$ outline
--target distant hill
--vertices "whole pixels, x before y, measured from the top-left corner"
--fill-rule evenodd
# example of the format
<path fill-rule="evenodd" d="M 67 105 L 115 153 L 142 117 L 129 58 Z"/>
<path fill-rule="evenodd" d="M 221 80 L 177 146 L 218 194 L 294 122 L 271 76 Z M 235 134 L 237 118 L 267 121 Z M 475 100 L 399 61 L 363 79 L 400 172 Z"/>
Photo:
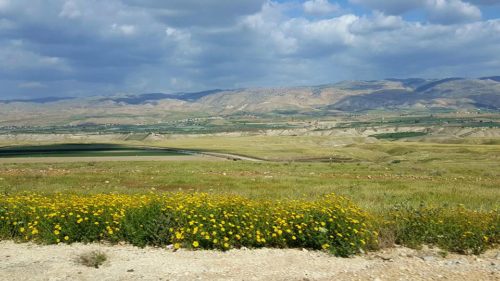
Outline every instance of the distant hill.
<path fill-rule="evenodd" d="M 430 110 L 438 109 L 461 110 L 500 110 L 500 75 L 475 79 L 458 78 L 432 79 L 411 78 L 405 79 L 389 79 L 374 81 L 343 81 L 338 83 L 314 86 L 271 88 L 257 88 L 226 90 L 218 89 L 200 92 L 172 94 L 164 93 L 150 93 L 122 96 L 75 98 L 64 98 L 52 97 L 27 100 L 8 100 L 0 101 L 0 125 L 23 124 L 43 124 L 47 123 L 70 124 L 95 123 L 99 124 L 114 123 L 154 123 L 194 116 L 213 116 L 275 114 L 283 115 L 304 114 L 308 115 L 315 114 L 325 115 L 343 112 L 361 112 L 371 110 Z"/>
<path fill-rule="evenodd" d="M 199 92 L 189 93 L 172 94 L 156 93 L 150 93 L 124 97 L 118 98 L 105 98 L 100 101 L 109 101 L 121 103 L 132 104 L 136 105 L 140 104 L 149 103 L 161 100 L 168 99 L 174 99 L 186 101 L 195 101 L 205 96 L 217 93 L 223 90 L 215 89 L 217 90 L 212 90 Z"/>
<path fill-rule="evenodd" d="M 489 77 L 483 77 L 479 79 L 481 80 L 492 80 L 498 82 L 500 82 L 500 76 L 493 76 Z"/>
<path fill-rule="evenodd" d="M 4 100 L 0 100 L 0 103 L 8 104 L 9 103 L 39 103 L 39 104 L 55 102 L 65 100 L 76 99 L 73 97 L 42 97 L 44 98 L 24 99 L 18 99 Z"/>
<path fill-rule="evenodd" d="M 415 92 L 424 92 L 433 88 L 441 84 L 444 84 L 448 82 L 464 80 L 461 78 L 445 78 L 447 79 L 443 79 L 431 82 L 420 86 L 415 89 Z"/>
<path fill-rule="evenodd" d="M 421 80 L 415 84 L 409 84 L 401 80 L 402 86 L 407 86 L 406 88 L 375 91 L 361 95 L 353 96 L 349 96 L 334 104 L 330 107 L 340 110 L 347 111 L 358 111 L 374 109 L 382 109 L 425 108 L 471 109 L 477 109 L 500 110 L 500 82 L 493 79 L 478 79 L 449 78 L 439 80 L 427 81 L 423 84 Z"/>

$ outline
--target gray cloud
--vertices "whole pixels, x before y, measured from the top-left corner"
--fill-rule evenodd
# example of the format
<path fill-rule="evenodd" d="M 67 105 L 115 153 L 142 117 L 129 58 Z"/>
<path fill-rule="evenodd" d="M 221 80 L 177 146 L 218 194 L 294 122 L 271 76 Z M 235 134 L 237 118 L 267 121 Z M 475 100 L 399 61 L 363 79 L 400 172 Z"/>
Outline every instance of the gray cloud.
<path fill-rule="evenodd" d="M 418 8 L 422 1 L 351 0 L 359 4 L 368 5 L 374 10 L 366 15 L 346 13 L 349 9 L 327 13 L 319 13 L 319 7 L 336 7 L 332 2 L 315 0 L 307 1 L 300 5 L 282 4 L 270 1 L 206 1 L 201 7 L 199 1 L 71 0 L 20 0 L 14 1 L 0 0 L 0 98 L 45 95 L 106 95 L 121 92 L 167 92 L 255 86 L 270 86 L 325 83 L 346 79 L 374 79 L 392 76 L 465 76 L 498 75 L 500 68 L 497 48 L 500 44 L 500 19 L 481 21 L 479 8 L 467 2 L 455 0 L 425 0 L 427 18 L 420 21 L 407 21 L 401 13 Z M 475 4 L 492 4 L 496 1 L 474 1 Z"/>
<path fill-rule="evenodd" d="M 196 25 L 200 26 L 225 25 L 234 23 L 239 17 L 255 13 L 259 11 L 261 7 L 266 1 L 264 0 L 240 0 L 236 1 L 226 0 L 211 0 L 207 1 L 187 0 L 171 0 L 167 1 L 157 0 L 124 0 L 125 3 L 132 6 L 150 9 L 148 11 L 167 24 L 175 26 L 191 26 Z"/>
<path fill-rule="evenodd" d="M 303 3 L 304 10 L 306 13 L 313 14 L 323 15 L 324 14 L 330 14 L 335 13 L 340 11 L 341 9 L 339 5 L 335 3 L 331 3 L 327 0 L 308 0 Z"/>
<path fill-rule="evenodd" d="M 450 24 L 480 20 L 481 18 L 481 10 L 473 4 L 494 4 L 499 2 L 495 0 L 472 1 L 452 0 L 408 0 L 404 1 L 394 0 L 350 0 L 350 2 L 372 8 L 389 14 L 398 15 L 417 9 L 421 9 L 425 11 L 427 15 L 427 19 L 435 23 Z"/>
<path fill-rule="evenodd" d="M 473 4 L 482 5 L 496 5 L 500 4 L 500 0 L 469 0 L 468 2 Z"/>

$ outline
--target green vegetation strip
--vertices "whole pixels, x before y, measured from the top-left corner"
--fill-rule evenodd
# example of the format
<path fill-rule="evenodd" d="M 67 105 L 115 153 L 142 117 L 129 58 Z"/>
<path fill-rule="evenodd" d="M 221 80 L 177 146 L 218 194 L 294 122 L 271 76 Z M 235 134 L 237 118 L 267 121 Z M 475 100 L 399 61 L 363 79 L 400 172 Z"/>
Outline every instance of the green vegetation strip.
<path fill-rule="evenodd" d="M 484 211 L 480 212 L 467 209 L 462 206 L 445 208 L 438 207 L 421 206 L 417 208 L 413 207 L 397 207 L 389 213 L 384 223 L 386 228 L 382 226 L 380 231 L 384 234 L 380 236 L 383 239 L 394 237 L 394 242 L 403 245 L 417 248 L 424 244 L 438 246 L 442 249 L 463 254 L 479 254 L 483 252 L 488 248 L 496 246 L 500 241 L 500 210 Z"/>
<path fill-rule="evenodd" d="M 305 200 L 253 200 L 237 196 L 212 195 L 201 193 L 154 193 L 134 195 L 114 194 L 78 195 L 61 194 L 43 195 L 35 193 L 3 195 L 0 199 L 0 239 L 14 239 L 20 241 L 32 241 L 49 244 L 60 243 L 106 241 L 113 242 L 125 241 L 141 247 L 146 245 L 161 246 L 171 245 L 175 248 L 210 249 L 227 250 L 233 248 L 247 247 L 304 248 L 328 251 L 337 256 L 348 256 L 394 243 L 415 247 L 425 244 L 436 245 L 445 250 L 478 254 L 500 242 L 500 214 L 498 210 L 487 212 L 470 211 L 462 207 L 447 209 L 427 207 L 411 208 L 396 208 L 385 217 L 371 216 L 343 197 L 330 194 L 313 201 Z"/>
<path fill-rule="evenodd" d="M 384 133 L 371 135 L 371 137 L 374 137 L 378 139 L 386 139 L 395 140 L 405 138 L 409 138 L 413 137 L 424 136 L 428 134 L 425 132 L 396 132 L 394 133 Z"/>
<path fill-rule="evenodd" d="M 499 167 L 494 153 L 489 150 L 476 155 L 437 152 L 429 153 L 429 156 L 443 160 L 422 161 L 406 160 L 415 155 L 399 148 L 395 152 L 403 162 L 397 164 L 357 163 L 284 163 L 228 161 L 214 163 L 209 161 L 150 162 L 101 162 L 0 164 L 0 194 L 8 194 L 35 191 L 45 193 L 57 192 L 94 194 L 114 192 L 123 193 L 147 193 L 153 188 L 159 191 L 192 191 L 229 195 L 238 195 L 253 199 L 303 199 L 314 200 L 325 194 L 334 193 L 350 198 L 363 209 L 375 213 L 386 213 L 392 206 L 404 202 L 416 207 L 422 202 L 437 206 L 444 205 L 455 206 L 463 203 L 467 208 L 476 210 L 492 210 L 499 207 L 500 187 Z"/>
<path fill-rule="evenodd" d="M 172 244 L 176 248 L 196 248 L 228 250 L 232 248 L 247 247 L 307 248 L 329 250 L 335 255 L 346 256 L 357 253 L 362 249 L 366 249 L 375 237 L 368 224 L 368 215 L 344 198 L 332 195 L 313 201 L 294 200 L 288 201 L 251 200 L 236 196 L 226 196 L 202 194 L 173 193 L 138 195 L 101 194 L 90 196 L 83 196 L 62 194 L 48 195 L 27 193 L 5 196 L 0 199 L 0 238 L 50 243 L 90 242 L 104 240 L 113 242 L 126 241 L 138 246 L 152 245 L 161 246 Z"/>
<path fill-rule="evenodd" d="M 128 146 L 109 144 L 57 144 L 53 145 L 33 146 L 18 146 L 0 147 L 0 158 L 33 157 L 98 157 L 121 156 L 171 156 L 186 155 L 177 151 L 168 149 Z"/>

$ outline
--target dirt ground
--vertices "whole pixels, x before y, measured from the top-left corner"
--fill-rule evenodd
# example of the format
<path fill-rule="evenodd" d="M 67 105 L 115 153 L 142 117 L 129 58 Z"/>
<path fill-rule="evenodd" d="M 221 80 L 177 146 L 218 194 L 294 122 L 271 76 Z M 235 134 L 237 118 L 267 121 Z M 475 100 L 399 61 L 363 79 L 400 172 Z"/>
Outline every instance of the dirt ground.
<path fill-rule="evenodd" d="M 176 251 L 160 248 L 146 248 L 142 249 L 127 245 L 79 244 L 41 246 L 30 243 L 18 244 L 4 240 L 0 245 L 0 280 L 10 281 L 21 280 L 303 280 L 370 280 L 374 281 L 395 280 L 500 280 L 500 251 L 490 251 L 480 256 L 466 256 L 450 254 L 444 259 L 437 249 L 425 249 L 417 251 L 405 248 L 394 248 L 351 258 L 337 258 L 322 252 L 299 250 L 264 249 L 252 250 L 239 249 L 226 252 L 212 251 L 194 251 L 182 250 Z M 79 256 L 97 250 L 106 254 L 108 260 L 99 268 L 88 267 L 79 263 Z"/>

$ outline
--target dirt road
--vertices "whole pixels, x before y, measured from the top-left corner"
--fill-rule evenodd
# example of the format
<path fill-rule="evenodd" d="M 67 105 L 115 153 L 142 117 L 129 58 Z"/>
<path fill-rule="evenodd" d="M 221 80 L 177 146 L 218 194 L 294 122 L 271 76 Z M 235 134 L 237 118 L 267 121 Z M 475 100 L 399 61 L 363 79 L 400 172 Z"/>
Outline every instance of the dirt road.
<path fill-rule="evenodd" d="M 0 280 L 10 281 L 23 280 L 371 280 L 375 281 L 396 280 L 500 280 L 500 254 L 496 251 L 491 251 L 479 257 L 471 256 L 450 255 L 445 258 L 441 257 L 436 250 L 425 250 L 417 251 L 404 248 L 397 248 L 350 258 L 336 258 L 322 252 L 299 250 L 264 249 L 254 250 L 232 250 L 227 252 L 209 251 L 194 251 L 182 250 L 175 252 L 171 250 L 156 248 L 148 248 L 142 249 L 126 245 L 117 245 L 113 246 L 98 244 L 84 245 L 80 244 L 41 246 L 29 243 L 19 244 L 4 240 L 0 245 Z M 85 266 L 78 262 L 78 256 L 94 250 L 103 251 L 109 259 L 98 269 Z"/>

